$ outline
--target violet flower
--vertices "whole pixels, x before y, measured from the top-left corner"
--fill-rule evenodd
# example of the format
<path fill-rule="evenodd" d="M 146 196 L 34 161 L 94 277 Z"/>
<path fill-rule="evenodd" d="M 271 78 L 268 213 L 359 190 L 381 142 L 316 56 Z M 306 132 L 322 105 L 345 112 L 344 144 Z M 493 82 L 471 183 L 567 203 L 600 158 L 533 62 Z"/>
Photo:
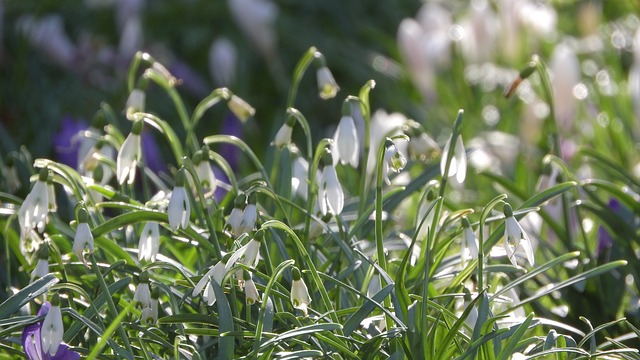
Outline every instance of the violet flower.
<path fill-rule="evenodd" d="M 30 360 L 42 359 L 47 360 L 77 360 L 80 358 L 80 354 L 72 350 L 65 344 L 60 344 L 55 355 L 51 356 L 42 351 L 41 338 L 42 321 L 39 321 L 24 328 L 21 339 L 26 358 Z M 50 302 L 45 302 L 41 307 L 37 314 L 39 316 L 45 316 L 48 312 L 51 306 Z"/>
<path fill-rule="evenodd" d="M 59 131 L 53 136 L 53 144 L 55 151 L 55 156 L 56 160 L 73 168 L 76 169 L 78 164 L 78 151 L 80 144 L 78 137 L 79 133 L 89 128 L 89 125 L 83 121 L 77 121 L 70 116 L 64 116 L 61 122 Z"/>

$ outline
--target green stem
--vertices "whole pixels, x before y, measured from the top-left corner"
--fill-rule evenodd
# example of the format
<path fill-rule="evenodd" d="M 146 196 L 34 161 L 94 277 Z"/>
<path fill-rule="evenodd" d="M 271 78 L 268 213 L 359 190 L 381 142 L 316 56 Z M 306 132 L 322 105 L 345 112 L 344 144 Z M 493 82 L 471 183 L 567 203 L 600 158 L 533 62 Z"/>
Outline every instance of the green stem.
<path fill-rule="evenodd" d="M 358 214 L 360 216 L 366 211 L 368 192 L 366 188 L 367 184 L 368 171 L 367 167 L 370 148 L 370 122 L 371 124 L 370 112 L 369 93 L 375 86 L 375 81 L 369 80 L 361 89 L 359 95 L 359 103 L 365 127 L 365 132 L 363 142 L 363 152 L 361 156 L 361 163 L 360 192 Z"/>
<path fill-rule="evenodd" d="M 484 289 L 483 273 L 484 261 L 484 225 L 488 216 L 490 215 L 492 209 L 502 201 L 507 198 L 507 194 L 501 194 L 496 197 L 488 203 L 486 207 L 482 211 L 479 222 L 478 237 L 478 244 L 479 248 L 478 257 L 478 287 L 477 291 L 481 293 Z"/>
<path fill-rule="evenodd" d="M 310 47 L 301 58 L 297 64 L 294 71 L 292 85 L 288 95 L 287 104 L 287 108 L 293 107 L 297 93 L 299 85 L 307 68 L 310 66 L 313 61 L 318 50 L 314 47 Z"/>
<path fill-rule="evenodd" d="M 119 314 L 113 301 L 112 295 L 110 294 L 107 286 L 97 264 L 94 253 L 91 253 L 90 256 L 92 267 L 98 281 L 98 283 L 105 296 L 110 313 L 116 318 Z M 118 334 L 124 343 L 127 350 L 130 354 L 133 354 L 133 351 L 129 342 L 128 337 L 123 327 L 117 327 Z"/>

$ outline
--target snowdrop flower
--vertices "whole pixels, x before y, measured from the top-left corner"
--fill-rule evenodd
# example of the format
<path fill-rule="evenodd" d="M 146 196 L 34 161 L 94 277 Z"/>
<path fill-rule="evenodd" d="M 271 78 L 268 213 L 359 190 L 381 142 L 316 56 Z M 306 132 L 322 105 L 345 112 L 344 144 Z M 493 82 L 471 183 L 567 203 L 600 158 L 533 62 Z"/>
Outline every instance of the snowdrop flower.
<path fill-rule="evenodd" d="M 258 257 L 261 244 L 264 237 L 264 231 L 258 230 L 255 234 L 253 238 L 249 242 L 244 252 L 243 257 L 240 258 L 239 262 L 249 267 L 255 267 L 258 262 Z"/>
<path fill-rule="evenodd" d="M 309 174 L 309 164 L 305 158 L 301 156 L 296 156 L 292 164 L 292 178 L 291 182 L 292 186 L 292 193 L 296 194 L 305 200 L 307 199 L 308 187 L 308 183 L 307 179 Z M 319 183 L 319 177 L 320 173 L 317 171 L 315 175 L 316 183 Z"/>
<path fill-rule="evenodd" d="M 247 205 L 245 206 L 238 230 L 239 234 L 247 233 L 253 230 L 257 221 L 257 217 L 256 196 L 254 192 L 248 196 Z"/>
<path fill-rule="evenodd" d="M 36 279 L 41 278 L 49 273 L 49 264 L 48 260 L 49 256 L 49 250 L 46 244 L 40 248 L 38 252 L 38 260 L 37 264 L 35 268 L 32 272 L 30 282 L 32 282 Z"/>
<path fill-rule="evenodd" d="M 103 164 L 99 161 L 99 156 L 108 159 L 114 159 L 115 149 L 104 140 L 100 140 L 90 147 L 83 153 L 81 161 L 78 164 L 78 171 L 82 174 L 88 176 L 92 176 L 98 168 L 101 168 L 102 174 L 100 183 L 104 185 L 109 182 L 113 175 L 113 172 L 110 167 Z"/>
<path fill-rule="evenodd" d="M 59 295 L 55 294 L 51 301 L 51 306 L 44 319 L 41 330 L 41 344 L 43 353 L 53 357 L 55 356 L 62 341 L 62 338 L 64 331 L 61 314 Z"/>
<path fill-rule="evenodd" d="M 573 49 L 567 43 L 559 43 L 552 53 L 549 65 L 549 69 L 551 73 L 551 81 L 553 89 L 555 114 L 559 127 L 566 132 L 571 130 L 577 110 L 577 100 L 574 94 L 574 89 L 580 82 L 580 63 Z"/>
<path fill-rule="evenodd" d="M 148 306 L 143 308 L 141 312 L 141 322 L 147 325 L 151 325 L 156 323 L 158 318 L 159 291 L 156 286 L 151 293 L 150 301 Z"/>
<path fill-rule="evenodd" d="M 509 204 L 505 204 L 504 208 L 505 222 L 504 244 L 505 250 L 509 259 L 514 266 L 517 266 L 516 253 L 520 251 L 524 253 L 530 266 L 534 266 L 534 255 L 531 243 L 527 234 L 515 218 L 514 218 L 512 209 Z"/>
<path fill-rule="evenodd" d="M 132 130 L 128 137 L 126 138 L 121 147 L 117 157 L 116 167 L 116 171 L 118 182 L 121 185 L 126 182 L 132 185 L 135 179 L 137 163 L 141 160 L 141 138 L 140 134 L 143 127 L 143 120 L 135 121 Z"/>
<path fill-rule="evenodd" d="M 338 160 L 344 165 L 349 164 L 354 168 L 358 168 L 359 158 L 359 142 L 354 119 L 351 114 L 351 98 L 348 97 L 344 102 L 342 108 L 342 115 L 334 136 L 334 140 L 332 150 L 334 153 L 334 166 L 337 164 Z"/>
<path fill-rule="evenodd" d="M 276 4 L 269 0 L 227 0 L 229 9 L 235 21 L 244 33 L 263 55 L 269 59 L 275 56 L 275 50 L 277 37 L 274 26 L 278 15 L 279 10 Z"/>
<path fill-rule="evenodd" d="M 292 272 L 292 277 L 293 279 L 291 287 L 291 301 L 294 308 L 301 310 L 304 314 L 306 317 L 308 313 L 307 308 L 311 301 L 308 291 L 307 287 L 304 281 L 301 277 L 301 273 L 297 267 L 293 267 Z"/>
<path fill-rule="evenodd" d="M 156 222 L 146 222 L 141 232 L 138 247 L 138 256 L 139 260 L 151 261 L 154 262 L 159 250 L 160 237 L 159 232 L 159 224 Z"/>
<path fill-rule="evenodd" d="M 252 305 L 259 300 L 259 294 L 250 272 L 246 271 L 246 269 L 243 273 L 243 286 L 245 294 L 246 302 L 247 305 Z"/>
<path fill-rule="evenodd" d="M 53 179 L 54 178 L 50 177 L 46 180 L 47 185 L 48 207 L 49 211 L 54 212 L 58 211 L 57 210 L 57 204 L 55 195 L 55 191 L 53 183 Z"/>
<path fill-rule="evenodd" d="M 46 357 L 42 347 L 42 333 L 43 321 L 41 321 L 27 326 L 23 330 L 21 340 L 26 357 L 28 360 L 49 358 L 53 360 L 76 360 L 80 359 L 80 354 L 69 349 L 68 345 L 60 344 L 56 352 L 55 356 L 51 357 L 47 353 Z M 51 307 L 50 302 L 45 302 L 40 308 L 37 314 L 38 317 L 47 315 Z"/>
<path fill-rule="evenodd" d="M 408 151 L 412 159 L 418 159 L 422 161 L 426 161 L 431 159 L 440 154 L 440 149 L 436 141 L 431 138 L 417 122 L 409 120 L 402 130 L 409 136 Z"/>
<path fill-rule="evenodd" d="M 78 212 L 78 223 L 75 234 L 73 243 L 72 250 L 86 265 L 86 261 L 83 254 L 86 249 L 88 253 L 93 253 L 94 249 L 94 241 L 92 233 L 88 223 L 88 218 L 89 218 L 87 210 L 82 207 Z"/>
<path fill-rule="evenodd" d="M 235 238 L 241 235 L 240 227 L 243 217 L 244 210 L 246 201 L 246 194 L 240 194 L 235 200 L 235 204 L 228 218 L 226 228 L 229 228 L 233 237 Z"/>
<path fill-rule="evenodd" d="M 227 37 L 222 37 L 215 40 L 210 47 L 209 52 L 209 72 L 217 86 L 228 87 L 233 83 L 236 73 L 236 67 L 238 56 L 237 50 L 234 44 Z"/>
<path fill-rule="evenodd" d="M 336 171 L 333 165 L 333 161 L 330 150 L 328 150 L 323 157 L 324 168 L 321 174 L 318 192 L 318 203 L 322 214 L 332 213 L 336 215 L 340 214 L 344 205 L 344 194 L 338 179 Z"/>
<path fill-rule="evenodd" d="M 211 166 L 209 159 L 209 147 L 206 145 L 204 145 L 201 150 L 196 151 L 192 158 L 193 162 L 198 179 L 200 183 L 207 193 L 211 192 L 212 193 L 216 190 L 217 186 L 217 180 Z"/>
<path fill-rule="evenodd" d="M 448 177 L 452 177 L 455 176 L 456 181 L 460 184 L 462 184 L 466 178 L 467 162 L 466 153 L 461 135 L 459 135 L 455 142 L 454 155 L 450 162 Z M 445 175 L 446 165 L 448 161 L 449 148 L 451 147 L 452 138 L 450 138 L 444 148 L 442 153 L 441 164 L 441 173 L 443 177 Z"/>
<path fill-rule="evenodd" d="M 281 148 L 287 146 L 291 143 L 292 134 L 294 125 L 296 121 L 293 116 L 289 116 L 286 121 L 281 127 L 277 133 L 272 143 L 275 147 Z"/>
<path fill-rule="evenodd" d="M 176 179 L 176 183 L 170 198 L 168 206 L 168 218 L 171 229 L 175 231 L 179 229 L 186 229 L 189 223 L 190 211 L 190 205 L 187 193 L 185 187 L 186 176 L 184 166 L 178 172 Z"/>
<path fill-rule="evenodd" d="M 473 259 L 478 259 L 479 247 L 478 241 L 474 233 L 470 223 L 466 217 L 462 218 L 463 231 L 462 254 L 461 253 L 462 266 L 464 267 L 466 260 Z"/>
<path fill-rule="evenodd" d="M 241 98 L 235 95 L 231 95 L 227 103 L 229 110 L 243 123 L 247 121 L 251 117 L 255 115 L 255 109 L 251 105 Z"/>
<path fill-rule="evenodd" d="M 327 66 L 326 61 L 324 57 L 319 51 L 314 54 L 317 71 L 316 74 L 318 87 L 319 91 L 319 95 L 323 100 L 327 100 L 335 97 L 340 89 L 335 80 L 331 72 Z"/>
<path fill-rule="evenodd" d="M 407 161 L 403 154 L 396 148 L 395 144 L 391 139 L 387 139 L 385 143 L 385 148 L 383 170 L 383 177 L 388 185 L 391 184 L 388 177 L 389 171 L 397 173 L 401 171 L 406 165 Z"/>
<path fill-rule="evenodd" d="M 36 229 L 39 233 L 43 232 L 46 223 L 48 219 L 49 203 L 49 196 L 47 182 L 50 173 L 46 167 L 40 170 L 38 179 L 20 207 L 18 215 L 21 231 L 21 238 L 24 239 L 32 230 Z"/>
<path fill-rule="evenodd" d="M 215 281 L 218 285 L 222 285 L 222 282 L 228 270 L 225 263 L 229 260 L 224 259 L 215 264 L 208 272 L 204 274 L 200 280 L 196 285 L 192 293 L 192 296 L 197 296 L 202 293 L 204 302 L 205 300 L 209 306 L 213 305 L 216 301 L 216 296 L 211 281 Z"/>
<path fill-rule="evenodd" d="M 139 283 L 134 294 L 133 300 L 134 304 L 137 308 L 143 309 L 151 306 L 151 294 L 149 284 L 149 276 L 146 271 L 142 271 L 139 276 Z"/>
<path fill-rule="evenodd" d="M 133 120 L 133 114 L 140 112 L 144 112 L 145 108 L 145 101 L 146 95 L 144 91 L 135 87 L 130 94 L 127 100 L 125 109 L 126 111 L 126 115 L 129 120 Z"/>

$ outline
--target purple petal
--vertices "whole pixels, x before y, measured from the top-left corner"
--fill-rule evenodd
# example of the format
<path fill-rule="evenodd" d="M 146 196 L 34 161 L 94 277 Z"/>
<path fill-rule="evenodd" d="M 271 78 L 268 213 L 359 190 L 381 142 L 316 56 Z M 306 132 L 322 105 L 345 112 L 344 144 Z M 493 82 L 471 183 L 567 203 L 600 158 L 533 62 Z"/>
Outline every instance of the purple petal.
<path fill-rule="evenodd" d="M 80 131 L 85 130 L 90 126 L 82 121 L 77 121 L 70 116 L 66 116 L 62 119 L 59 131 L 54 136 L 53 142 L 56 160 L 73 168 L 77 168 L 77 153 L 79 145 L 77 139 L 77 135 Z"/>
<path fill-rule="evenodd" d="M 228 112 L 223 121 L 221 126 L 220 133 L 223 134 L 235 136 L 242 139 L 242 125 L 240 121 L 232 112 Z M 225 158 L 234 171 L 238 171 L 239 160 L 241 152 L 236 146 L 224 143 L 220 145 L 220 155 Z"/>
<path fill-rule="evenodd" d="M 155 139 L 155 138 L 151 132 L 146 131 L 141 134 L 141 142 L 144 162 L 147 167 L 156 173 L 162 172 L 166 172 L 166 165 L 161 153 L 160 149 Z"/>

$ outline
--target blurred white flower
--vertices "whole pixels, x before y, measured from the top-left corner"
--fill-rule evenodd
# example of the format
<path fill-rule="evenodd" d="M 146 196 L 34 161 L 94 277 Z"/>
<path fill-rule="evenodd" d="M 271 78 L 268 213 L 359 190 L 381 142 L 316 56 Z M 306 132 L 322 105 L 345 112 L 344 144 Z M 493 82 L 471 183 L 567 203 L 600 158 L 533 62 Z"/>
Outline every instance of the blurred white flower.
<path fill-rule="evenodd" d="M 397 135 L 402 134 L 402 129 L 408 120 L 405 115 L 398 113 L 394 113 L 388 114 L 386 111 L 379 109 L 371 116 L 370 131 L 370 149 L 368 154 L 367 167 L 367 172 L 371 175 L 376 174 L 377 164 L 377 159 L 380 147 L 385 146 L 385 138 Z M 406 153 L 407 141 L 398 141 L 396 144 L 396 148 L 402 153 Z"/>
<path fill-rule="evenodd" d="M 385 181 L 389 186 L 390 182 L 388 177 L 389 171 L 397 173 L 401 171 L 406 165 L 407 161 L 405 157 L 402 152 L 398 150 L 394 142 L 388 139 L 385 144 L 386 149 L 384 154 L 383 175 Z"/>
<path fill-rule="evenodd" d="M 36 266 L 32 272 L 30 282 L 32 282 L 36 279 L 41 278 L 49 273 L 49 260 L 48 262 L 49 254 L 49 250 L 47 245 L 43 245 L 38 251 L 38 261 Z"/>
<path fill-rule="evenodd" d="M 359 141 L 353 117 L 351 115 L 351 106 L 350 101 L 346 100 L 343 106 L 343 113 L 337 128 L 335 132 L 333 145 L 332 148 L 334 161 L 333 165 L 335 166 L 339 160 L 342 165 L 349 164 L 354 168 L 358 168 L 359 158 Z"/>
<path fill-rule="evenodd" d="M 293 127 L 287 122 L 283 124 L 277 133 L 272 143 L 275 147 L 281 148 L 287 146 L 291 143 L 291 139 L 293 130 Z"/>
<path fill-rule="evenodd" d="M 122 31 L 118 48 L 119 56 L 124 59 L 129 60 L 133 58 L 135 54 L 143 48 L 144 41 L 143 38 L 143 29 L 141 20 L 137 15 L 132 17 L 128 18 Z"/>
<path fill-rule="evenodd" d="M 576 114 L 577 100 L 574 94 L 574 89 L 580 82 L 581 78 L 579 61 L 574 51 L 567 43 L 563 42 L 556 46 L 551 56 L 549 64 L 549 68 L 553 90 L 555 113 L 557 124 L 561 131 L 568 133 L 574 127 L 574 119 Z"/>
<path fill-rule="evenodd" d="M 251 117 L 255 115 L 255 109 L 251 105 L 241 98 L 235 95 L 231 95 L 227 103 L 229 109 L 241 122 L 245 122 Z"/>
<path fill-rule="evenodd" d="M 336 173 L 335 167 L 332 165 L 333 160 L 328 160 L 328 163 L 326 162 L 321 174 L 320 181 L 318 188 L 318 203 L 321 213 L 325 215 L 330 212 L 336 215 L 341 214 L 344 204 L 344 194 Z"/>
<path fill-rule="evenodd" d="M 276 4 L 268 0 L 228 0 L 227 2 L 232 16 L 237 24 L 249 39 L 267 59 L 271 59 L 275 54 L 276 40 L 277 40 L 274 26 L 279 10 Z"/>
<path fill-rule="evenodd" d="M 209 49 L 209 71 L 216 85 L 220 87 L 228 87 L 232 85 L 235 80 L 236 74 L 236 65 L 238 60 L 238 56 L 236 47 L 231 40 L 225 37 L 216 38 Z"/>
<path fill-rule="evenodd" d="M 151 325 L 156 323 L 158 319 L 158 304 L 159 302 L 157 298 L 153 298 L 153 294 L 149 306 L 143 308 L 141 312 L 141 322 L 147 325 Z"/>
<path fill-rule="evenodd" d="M 129 95 L 128 99 L 127 99 L 125 107 L 125 111 L 126 115 L 129 120 L 133 120 L 133 114 L 140 112 L 145 112 L 145 104 L 146 94 L 142 89 L 135 88 Z"/>
<path fill-rule="evenodd" d="M 48 176 L 48 169 L 45 168 L 40 170 L 40 173 L 38 179 L 29 193 L 21 205 L 18 214 L 18 218 L 21 230 L 21 239 L 24 239 L 32 230 L 37 229 L 38 233 L 42 233 L 48 220 L 49 202 L 49 196 L 47 184 Z"/>
<path fill-rule="evenodd" d="M 126 182 L 131 185 L 135 181 L 136 169 L 138 163 L 141 159 L 142 154 L 141 147 L 141 139 L 140 135 L 143 125 L 143 121 L 136 121 L 133 126 L 132 131 L 123 143 L 118 153 L 116 165 L 116 172 L 118 183 L 122 185 Z"/>
<path fill-rule="evenodd" d="M 72 248 L 72 250 L 86 265 L 86 261 L 83 254 L 86 250 L 89 254 L 94 252 L 94 241 L 92 233 L 88 223 L 85 221 L 80 220 L 77 227 Z"/>
<path fill-rule="evenodd" d="M 495 52 L 498 37 L 499 25 L 496 15 L 491 8 L 490 4 L 485 0 L 480 1 L 472 1 L 470 8 L 471 13 L 469 17 L 461 26 L 463 30 L 463 35 L 460 41 L 462 52 L 467 62 L 474 63 L 482 63 L 490 61 L 496 57 Z"/>
<path fill-rule="evenodd" d="M 22 32 L 28 39 L 31 45 L 43 53 L 47 58 L 63 68 L 71 68 L 73 67 L 77 52 L 76 46 L 70 39 L 65 31 L 62 17 L 59 15 L 47 15 L 39 19 L 32 15 L 21 16 L 17 21 L 17 25 L 18 31 Z"/>
<path fill-rule="evenodd" d="M 466 153 L 461 135 L 458 135 L 454 146 L 455 146 L 453 154 L 455 156 L 451 159 L 448 173 L 448 177 L 454 177 L 458 184 L 462 184 L 466 178 L 467 162 Z M 448 159 L 449 149 L 453 138 L 450 138 L 443 149 L 440 167 L 442 176 L 444 176 Z"/>
<path fill-rule="evenodd" d="M 185 169 L 181 167 L 176 177 L 176 184 L 172 192 L 168 206 L 168 216 L 169 224 L 172 230 L 185 229 L 188 227 L 190 215 L 190 204 L 188 195 L 185 187 Z"/>
<path fill-rule="evenodd" d="M 329 68 L 325 65 L 318 68 L 316 73 L 317 81 L 319 92 L 319 96 L 324 100 L 330 99 L 335 97 L 340 88 L 336 82 Z"/>
<path fill-rule="evenodd" d="M 61 343 L 64 332 L 64 328 L 62 320 L 58 294 L 55 294 L 51 302 L 51 306 L 44 319 L 40 331 L 42 352 L 52 357 L 56 354 Z"/>
<path fill-rule="evenodd" d="M 292 270 L 292 279 L 293 277 L 291 288 L 291 301 L 294 308 L 301 310 L 306 317 L 308 313 L 307 309 L 311 301 L 305 281 L 301 278 L 301 274 L 298 268 L 294 267 Z"/>
<path fill-rule="evenodd" d="M 628 87 L 629 95 L 633 104 L 635 112 L 636 119 L 640 119 L 640 28 L 638 28 L 634 36 L 633 41 L 633 62 L 629 71 L 628 80 Z"/>
<path fill-rule="evenodd" d="M 151 221 L 150 222 L 146 222 L 141 232 L 139 241 L 138 246 L 138 259 L 148 261 L 154 261 L 159 251 L 160 240 L 159 227 L 159 223 Z"/>
<path fill-rule="evenodd" d="M 513 265 L 517 266 L 516 254 L 523 253 L 531 267 L 535 264 L 533 249 L 531 243 L 527 234 L 520 225 L 513 215 L 513 212 L 509 204 L 505 204 L 504 210 L 505 220 L 504 242 L 504 246 L 507 256 Z"/>

